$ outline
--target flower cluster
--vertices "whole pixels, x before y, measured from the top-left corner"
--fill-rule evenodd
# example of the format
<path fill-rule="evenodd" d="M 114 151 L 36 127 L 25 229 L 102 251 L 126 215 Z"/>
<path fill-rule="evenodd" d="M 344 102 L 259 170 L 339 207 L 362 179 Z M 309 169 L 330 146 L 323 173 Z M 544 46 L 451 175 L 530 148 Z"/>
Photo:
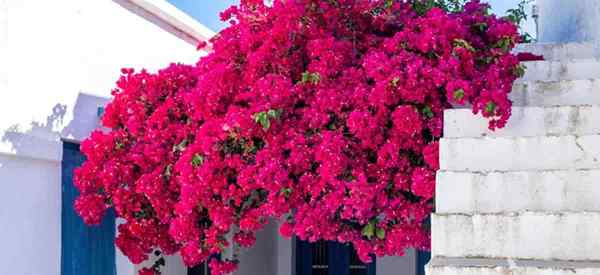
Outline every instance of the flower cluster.
<path fill-rule="evenodd" d="M 362 260 L 368 263 L 373 256 L 402 255 L 407 247 L 428 249 L 430 236 L 425 223 L 434 206 L 435 172 L 438 168 L 438 140 L 442 136 L 443 110 L 468 103 L 478 113 L 489 119 L 491 129 L 504 126 L 511 113 L 511 103 L 508 96 L 514 82 L 523 71 L 517 56 L 509 53 L 520 38 L 513 22 L 488 14 L 488 6 L 473 0 L 460 13 L 449 13 L 437 8 L 422 9 L 418 1 L 318 0 L 276 1 L 269 7 L 260 0 L 242 0 L 241 4 L 225 11 L 221 17 L 232 24 L 211 40 L 214 51 L 193 66 L 172 65 L 156 73 L 125 69 L 103 118 L 103 124 L 112 130 L 95 132 L 81 146 L 88 160 L 76 172 L 75 183 L 81 193 L 74 207 L 87 223 L 98 224 L 107 208 L 113 208 L 124 221 L 118 228 L 117 246 L 135 263 L 141 263 L 154 253 L 180 253 L 185 263 L 190 266 L 209 261 L 214 274 L 230 273 L 236 269 L 236 260 L 214 256 L 233 246 L 249 247 L 255 243 L 255 234 L 271 219 L 280 219 L 281 234 L 311 241 L 329 240 L 353 244 Z M 160 264 L 142 270 L 140 274 L 159 274 Z"/>

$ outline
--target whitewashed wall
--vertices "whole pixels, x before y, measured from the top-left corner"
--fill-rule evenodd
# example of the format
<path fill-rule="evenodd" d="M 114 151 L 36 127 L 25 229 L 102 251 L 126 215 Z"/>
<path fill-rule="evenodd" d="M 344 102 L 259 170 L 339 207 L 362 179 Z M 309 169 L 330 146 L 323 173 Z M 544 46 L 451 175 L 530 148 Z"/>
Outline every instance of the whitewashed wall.
<path fill-rule="evenodd" d="M 0 193 L 0 275 L 60 275 L 61 235 L 61 185 L 60 162 L 62 158 L 61 138 L 81 140 L 96 126 L 96 109 L 108 98 L 122 67 L 158 69 L 174 61 L 193 64 L 201 54 L 195 47 L 110 0 L 0 0 L 0 185 L 3 189 Z M 119 274 L 133 274 L 133 267 L 122 257 L 117 262 Z"/>
<path fill-rule="evenodd" d="M 581 42 L 594 41 L 597 50 L 600 49 L 600 1 L 596 0 L 536 0 L 540 10 L 540 29 L 539 38 L 540 42 Z"/>

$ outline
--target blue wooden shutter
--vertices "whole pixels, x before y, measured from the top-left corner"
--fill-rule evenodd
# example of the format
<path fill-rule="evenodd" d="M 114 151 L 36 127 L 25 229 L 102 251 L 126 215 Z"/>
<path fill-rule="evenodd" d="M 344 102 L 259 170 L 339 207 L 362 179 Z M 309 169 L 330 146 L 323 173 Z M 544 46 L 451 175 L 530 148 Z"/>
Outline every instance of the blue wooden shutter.
<path fill-rule="evenodd" d="M 296 248 L 296 275 L 376 275 L 376 268 L 375 259 L 372 263 L 365 265 L 360 261 L 351 245 L 336 243 L 338 242 L 326 242 L 324 241 L 313 243 L 298 240 L 295 242 Z"/>
<path fill-rule="evenodd" d="M 420 275 L 425 275 L 425 268 L 426 264 L 430 261 L 431 256 L 431 252 L 427 251 L 418 251 L 417 254 L 417 274 Z"/>
<path fill-rule="evenodd" d="M 425 275 L 425 268 L 426 264 L 430 261 L 431 257 L 431 252 L 429 251 L 417 251 L 417 275 Z M 424 221 L 425 225 L 427 228 L 431 228 L 431 216 L 430 216 Z"/>
<path fill-rule="evenodd" d="M 82 164 L 85 159 L 79 150 L 79 145 L 70 143 L 64 143 L 63 150 L 62 175 L 62 227 L 61 268 L 61 275 L 116 275 L 115 252 L 114 240 L 115 238 L 115 217 L 112 210 L 107 213 L 101 225 L 90 227 L 84 224 L 82 219 L 76 214 L 73 208 L 74 199 L 78 196 L 78 192 L 73 183 L 73 171 Z"/>

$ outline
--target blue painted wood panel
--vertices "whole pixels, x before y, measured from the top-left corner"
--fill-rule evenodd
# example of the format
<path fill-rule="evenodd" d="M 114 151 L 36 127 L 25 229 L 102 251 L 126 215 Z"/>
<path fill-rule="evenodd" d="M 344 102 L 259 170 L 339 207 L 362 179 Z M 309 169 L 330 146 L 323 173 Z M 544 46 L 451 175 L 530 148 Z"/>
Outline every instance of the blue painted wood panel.
<path fill-rule="evenodd" d="M 376 275 L 376 266 L 375 259 L 372 263 L 365 265 L 358 259 L 351 245 L 336 243 L 338 242 L 328 242 L 310 243 L 305 241 L 301 241 L 297 239 L 295 243 L 296 247 L 295 267 L 296 275 L 320 275 L 324 274 L 329 275 Z M 351 265 L 364 267 L 351 269 Z"/>
<path fill-rule="evenodd" d="M 418 251 L 417 258 L 417 274 L 420 275 L 425 275 L 425 268 L 426 264 L 430 261 L 431 257 L 431 253 L 428 251 Z"/>
<path fill-rule="evenodd" d="M 114 212 L 109 211 L 105 217 L 101 225 L 90 227 L 84 224 L 83 220 L 75 213 L 73 206 L 74 200 L 78 196 L 78 192 L 73 183 L 73 171 L 82 164 L 85 158 L 79 151 L 79 145 L 70 143 L 64 143 L 63 150 L 62 175 L 62 227 L 61 268 L 61 275 L 116 275 L 115 252 L 115 247 L 114 243 L 115 235 L 115 219 Z"/>

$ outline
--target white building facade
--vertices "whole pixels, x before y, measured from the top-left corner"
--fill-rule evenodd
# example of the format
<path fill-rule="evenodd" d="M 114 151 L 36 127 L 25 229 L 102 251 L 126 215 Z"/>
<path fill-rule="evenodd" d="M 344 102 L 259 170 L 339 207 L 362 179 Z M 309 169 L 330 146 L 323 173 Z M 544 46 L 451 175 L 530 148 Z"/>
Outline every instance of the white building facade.
<path fill-rule="evenodd" d="M 600 136 L 600 63 L 598 59 L 600 46 L 600 0 L 538 0 L 540 23 L 539 44 L 523 46 L 521 50 L 544 55 L 545 61 L 526 62 L 527 72 L 514 86 L 511 95 L 514 104 L 511 117 L 506 128 L 491 133 L 486 127 L 486 122 L 465 109 L 447 110 L 445 114 L 444 136 L 440 143 L 440 170 L 437 175 L 436 212 L 432 217 L 432 260 L 428 263 L 427 275 L 593 275 L 600 274 Z"/>
<path fill-rule="evenodd" d="M 77 144 L 88 136 L 91 131 L 98 127 L 98 109 L 110 101 L 110 92 L 123 67 L 146 68 L 152 71 L 165 67 L 172 62 L 195 63 L 205 52 L 195 50 L 198 42 L 208 40 L 214 33 L 163 0 L 0 0 L 0 138 L 0 186 L 4 189 L 0 194 L 0 242 L 3 248 L 0 252 L 0 275 L 73 275 L 63 267 L 74 259 L 64 258 L 65 230 L 63 217 L 66 205 L 63 201 L 68 175 L 63 173 L 67 156 L 65 144 Z M 279 238 L 277 226 L 270 225 L 258 235 L 256 245 L 241 255 L 238 275 L 296 275 L 297 249 L 295 241 Z M 420 262 L 415 251 L 407 251 L 407 256 L 376 259 L 375 275 L 418 275 Z M 134 275 L 137 269 L 117 250 L 114 254 L 114 275 Z M 164 275 L 184 275 L 188 273 L 178 256 L 168 258 Z"/>

